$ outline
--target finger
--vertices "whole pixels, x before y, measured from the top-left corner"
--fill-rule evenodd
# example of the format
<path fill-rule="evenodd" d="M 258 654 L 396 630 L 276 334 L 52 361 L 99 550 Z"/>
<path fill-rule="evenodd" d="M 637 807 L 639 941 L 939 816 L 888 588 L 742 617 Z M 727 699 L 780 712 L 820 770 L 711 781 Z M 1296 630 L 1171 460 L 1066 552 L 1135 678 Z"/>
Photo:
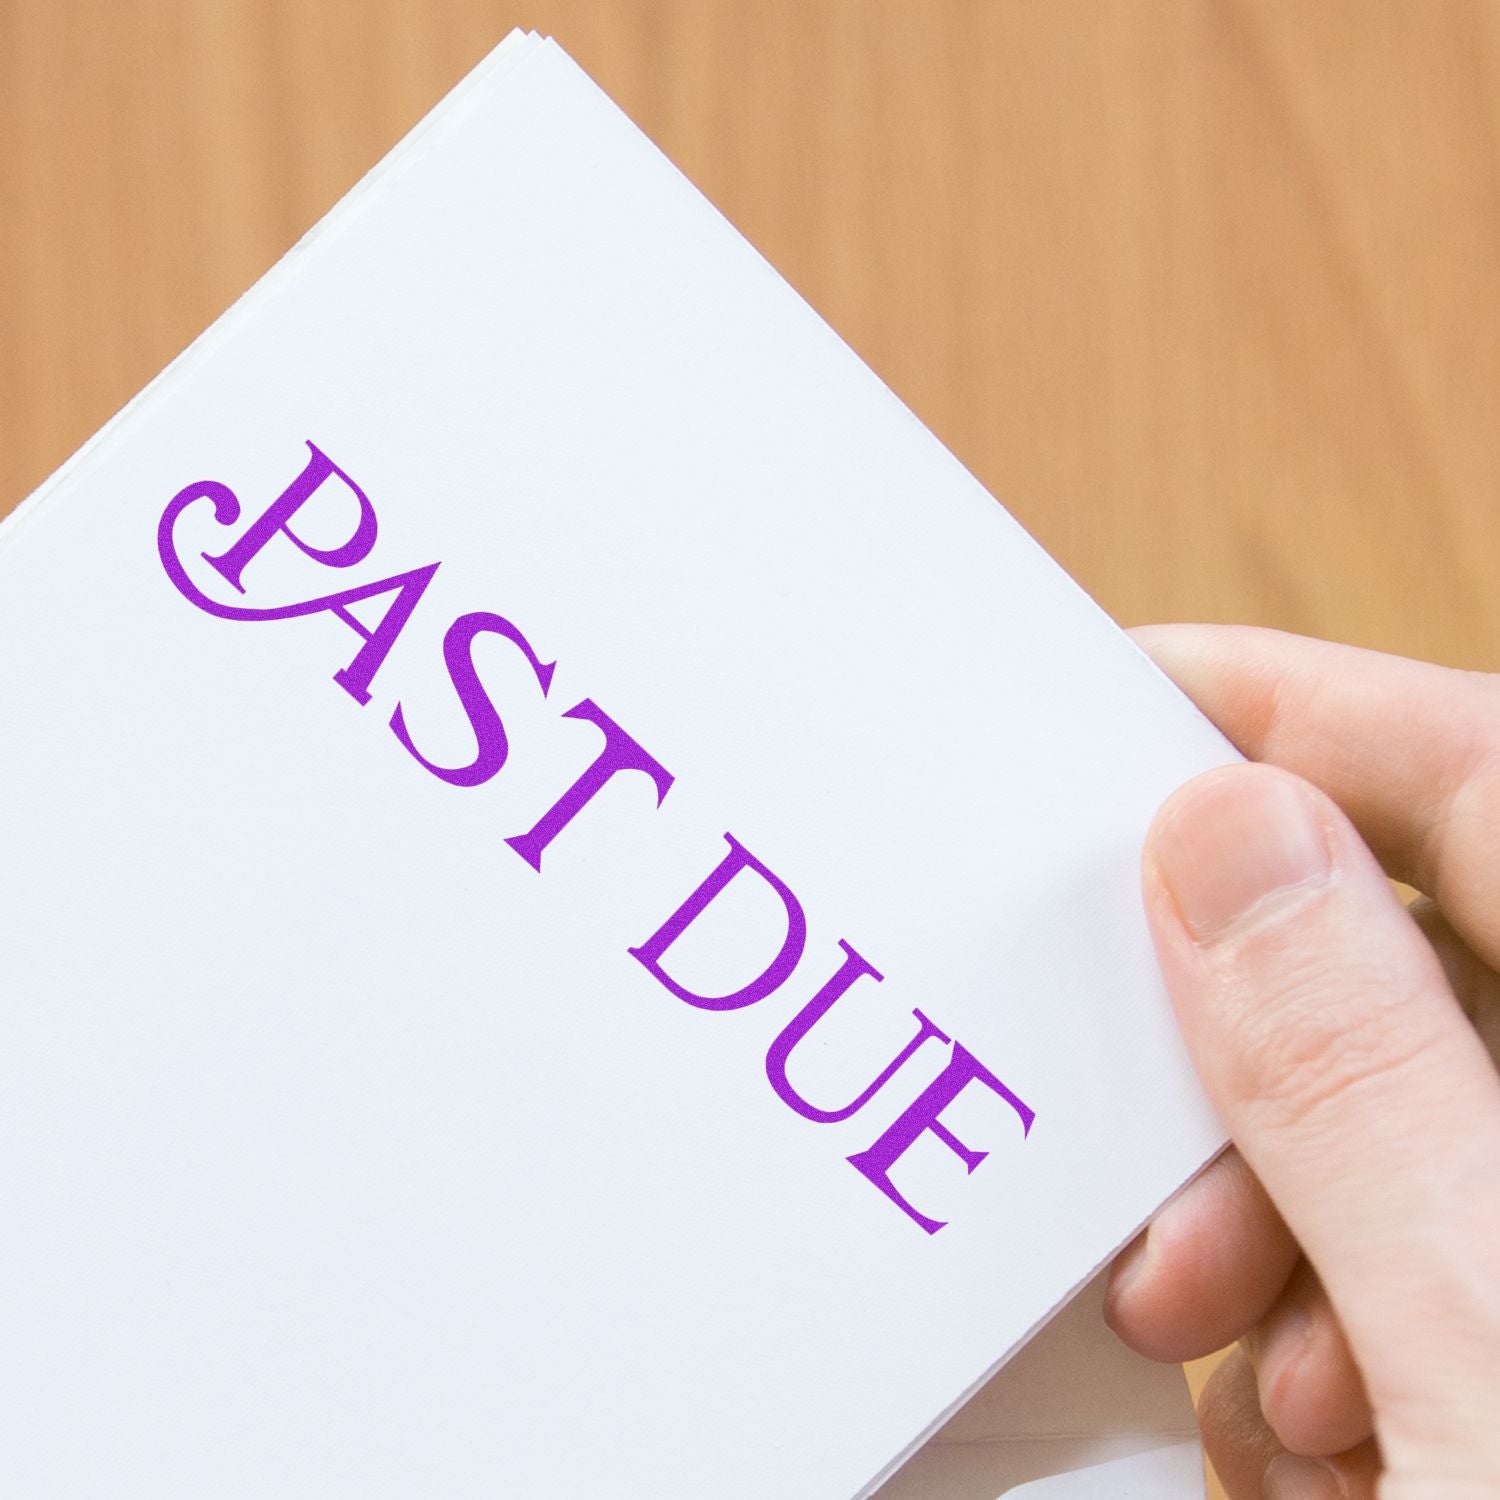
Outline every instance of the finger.
<path fill-rule="evenodd" d="M 1212 1373 L 1199 1398 L 1197 1412 L 1206 1455 L 1231 1500 L 1262 1500 L 1265 1473 L 1271 1462 L 1285 1451 L 1261 1414 L 1255 1371 L 1243 1350 L 1232 1350 Z"/>
<path fill-rule="evenodd" d="M 1210 1165 L 1164 1208 L 1113 1267 L 1105 1304 L 1106 1319 L 1124 1341 L 1145 1357 L 1174 1363 L 1200 1358 L 1234 1342 L 1272 1310 L 1298 1260 L 1299 1250 L 1287 1227 L 1237 1150 L 1231 1148 Z"/>
<path fill-rule="evenodd" d="M 1261 1410 L 1281 1444 L 1293 1454 L 1323 1456 L 1341 1453 L 1374 1436 L 1373 1417 L 1360 1373 L 1327 1297 L 1310 1266 L 1303 1261 L 1269 1315 L 1244 1339 L 1244 1348 L 1255 1370 Z"/>
<path fill-rule="evenodd" d="M 1319 786 L 1347 813 L 1390 873 L 1434 897 L 1477 953 L 1492 965 L 1500 965 L 1500 705 L 1500 679 L 1262 629 L 1214 626 L 1151 626 L 1131 632 L 1136 640 L 1248 757 L 1281 765 Z"/>
<path fill-rule="evenodd" d="M 1496 1065 L 1500 1067 L 1500 974 L 1479 960 L 1431 900 L 1420 898 L 1407 909 L 1436 952 L 1452 990 Z"/>
<path fill-rule="evenodd" d="M 1255 1371 L 1243 1351 L 1232 1351 L 1212 1374 L 1199 1399 L 1198 1419 L 1208 1457 L 1230 1500 L 1374 1500 L 1380 1467 L 1376 1447 L 1371 1441 L 1339 1456 L 1320 1460 L 1289 1454 L 1268 1425 L 1260 1409 Z"/>
<path fill-rule="evenodd" d="M 1375 1410 L 1394 1414 L 1394 1433 L 1381 1428 L 1388 1460 L 1395 1461 L 1392 1437 L 1415 1465 L 1435 1444 L 1483 1454 L 1496 1447 L 1493 1374 L 1500 1360 L 1500 1279 L 1494 1262 L 1500 1224 L 1500 1079 L 1445 983 L 1441 966 L 1347 820 L 1326 797 L 1289 774 L 1266 766 L 1238 765 L 1207 773 L 1175 795 L 1154 824 L 1145 855 L 1145 900 L 1166 982 L 1200 1075 L 1240 1149 L 1320 1273 L 1365 1377 Z"/>

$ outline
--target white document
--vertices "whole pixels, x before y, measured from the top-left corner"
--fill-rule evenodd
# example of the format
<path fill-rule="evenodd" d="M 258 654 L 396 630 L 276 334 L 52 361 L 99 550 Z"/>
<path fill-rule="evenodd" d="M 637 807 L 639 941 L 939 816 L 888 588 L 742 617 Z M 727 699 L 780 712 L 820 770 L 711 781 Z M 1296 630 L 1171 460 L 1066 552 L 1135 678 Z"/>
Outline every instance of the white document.
<path fill-rule="evenodd" d="M 1137 853 L 1152 812 L 1182 780 L 1233 755 L 1219 736 L 555 45 L 513 37 L 299 246 L 18 513 L 0 545 L 0 942 L 6 984 L 0 1023 L 0 1493 L 12 1500 L 648 1496 L 655 1500 L 848 1500 L 883 1483 L 1222 1143 L 1164 1001 L 1138 897 Z M 1067 1467 L 1144 1461 L 1133 1448 L 1087 1451 Z M 1017 1361 L 1012 1415 L 1047 1371 Z"/>
<path fill-rule="evenodd" d="M 1017 1500 L 1203 1500 L 1203 1457 L 1191 1401 L 1180 1369 L 1148 1363 L 1130 1352 L 1104 1325 L 1102 1312 L 1105 1278 L 1102 1274 L 999 1372 L 880 1488 L 874 1500 L 993 1500 L 1002 1493 Z"/>

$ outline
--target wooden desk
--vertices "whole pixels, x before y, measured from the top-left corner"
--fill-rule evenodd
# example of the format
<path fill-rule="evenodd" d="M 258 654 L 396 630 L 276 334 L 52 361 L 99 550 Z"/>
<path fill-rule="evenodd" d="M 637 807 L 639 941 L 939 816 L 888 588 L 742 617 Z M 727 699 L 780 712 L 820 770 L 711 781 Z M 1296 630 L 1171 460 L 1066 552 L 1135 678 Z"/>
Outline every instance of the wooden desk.
<path fill-rule="evenodd" d="M 1477 667 L 1500 668 L 1500 110 L 1500 6 L 1474 0 L 931 0 L 270 0 L 0 0 L 0 511 L 26 493 L 257 276 L 514 23 L 553 32 L 1107 608 L 1125 621 L 1181 617 L 1251 620 Z"/>

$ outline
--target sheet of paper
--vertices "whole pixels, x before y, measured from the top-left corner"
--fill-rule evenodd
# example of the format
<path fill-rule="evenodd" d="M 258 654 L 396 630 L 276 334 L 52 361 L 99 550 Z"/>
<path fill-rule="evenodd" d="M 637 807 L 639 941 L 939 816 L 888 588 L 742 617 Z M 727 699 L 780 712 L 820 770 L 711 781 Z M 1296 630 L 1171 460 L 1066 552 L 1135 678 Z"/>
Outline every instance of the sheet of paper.
<path fill-rule="evenodd" d="M 995 1376 L 876 1492 L 875 1500 L 993 1500 L 1002 1494 L 1025 1500 L 1114 1500 L 1135 1495 L 1145 1500 L 1203 1500 L 1203 1457 L 1188 1387 L 1179 1368 L 1152 1364 L 1132 1354 L 1104 1325 L 1102 1314 L 1105 1277 L 1101 1275 Z"/>
<path fill-rule="evenodd" d="M 1187 1440 L 1033 1481 L 1011 1492 L 1015 1500 L 1159 1500 L 1178 1495 L 1203 1494 L 1202 1453 L 1197 1441 Z"/>
<path fill-rule="evenodd" d="M 1173 786 L 1232 753 L 1211 728 L 554 45 L 520 38 L 476 72 L 396 153 L 24 509 L 0 546 L 1 839 L 0 1138 L 7 1233 L 0 1237 L 0 1494 L 23 1497 L 632 1495 L 846 1500 L 891 1474 L 1221 1143 L 1162 996 L 1139 905 L 1136 856 L 1148 819 Z"/>

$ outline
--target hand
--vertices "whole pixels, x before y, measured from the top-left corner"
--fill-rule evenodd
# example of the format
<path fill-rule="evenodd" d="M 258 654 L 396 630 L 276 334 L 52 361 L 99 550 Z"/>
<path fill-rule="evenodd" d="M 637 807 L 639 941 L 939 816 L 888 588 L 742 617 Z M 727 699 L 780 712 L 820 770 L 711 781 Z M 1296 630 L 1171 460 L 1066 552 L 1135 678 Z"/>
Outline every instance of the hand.
<path fill-rule="evenodd" d="M 1500 680 L 1260 630 L 1165 626 L 1137 632 L 1138 641 L 1256 764 L 1223 768 L 1190 782 L 1160 812 L 1144 850 L 1144 893 L 1158 956 L 1194 1062 L 1236 1145 L 1171 1202 L 1114 1266 L 1108 1308 L 1111 1325 L 1137 1350 L 1164 1361 L 1195 1358 L 1240 1339 L 1205 1389 L 1198 1411 L 1209 1456 L 1233 1500 L 1472 1500 L 1500 1498 L 1500 919 Z M 1434 898 L 1407 911 L 1380 868 Z"/>

